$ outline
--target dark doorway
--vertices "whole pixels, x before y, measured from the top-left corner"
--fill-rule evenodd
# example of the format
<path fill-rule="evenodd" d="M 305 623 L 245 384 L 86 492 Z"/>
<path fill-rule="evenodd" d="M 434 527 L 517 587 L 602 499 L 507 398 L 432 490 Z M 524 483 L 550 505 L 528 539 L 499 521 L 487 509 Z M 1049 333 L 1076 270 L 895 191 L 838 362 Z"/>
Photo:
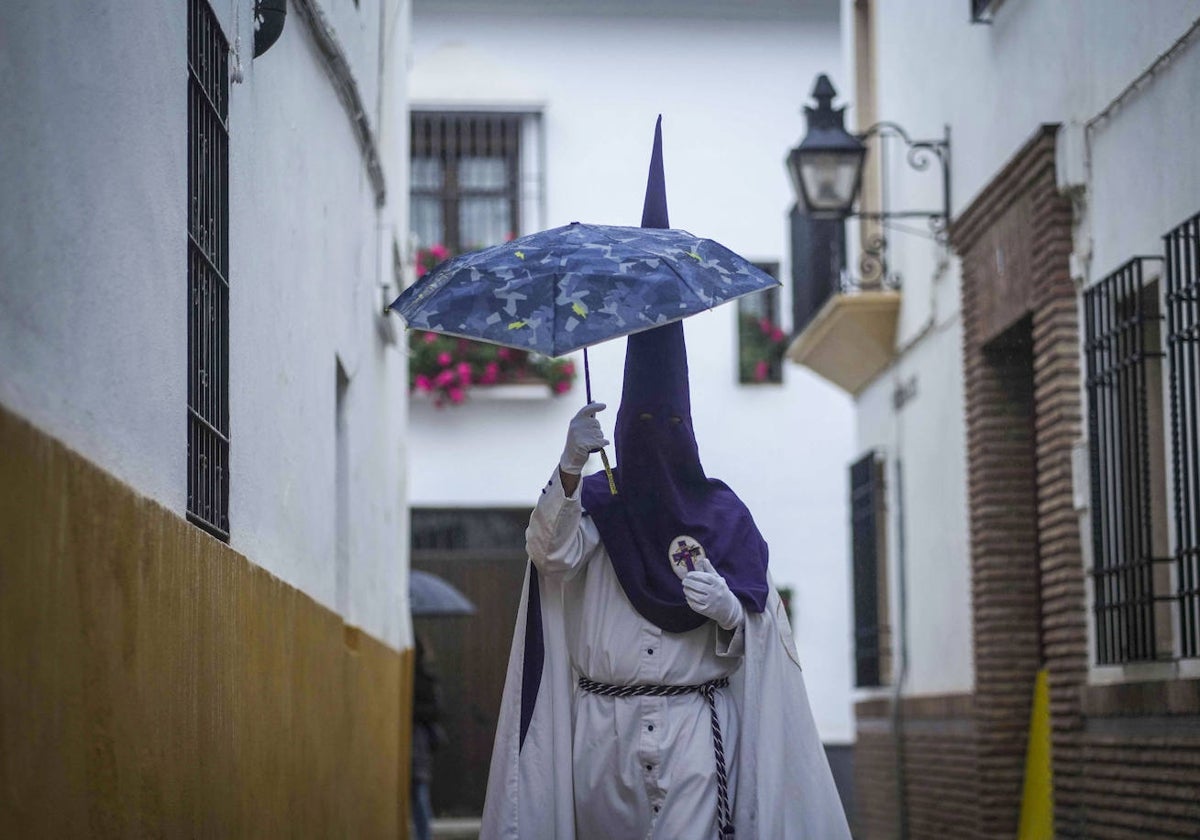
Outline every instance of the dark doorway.
<path fill-rule="evenodd" d="M 532 509 L 412 509 L 412 568 L 436 574 L 455 586 L 474 603 L 478 611 L 472 616 L 441 618 L 414 618 L 414 631 L 422 637 L 434 657 L 442 691 L 442 720 L 449 739 L 435 754 L 432 793 L 434 814 L 444 817 L 474 817 L 482 813 L 492 746 L 518 604 L 527 563 L 524 534 Z"/>

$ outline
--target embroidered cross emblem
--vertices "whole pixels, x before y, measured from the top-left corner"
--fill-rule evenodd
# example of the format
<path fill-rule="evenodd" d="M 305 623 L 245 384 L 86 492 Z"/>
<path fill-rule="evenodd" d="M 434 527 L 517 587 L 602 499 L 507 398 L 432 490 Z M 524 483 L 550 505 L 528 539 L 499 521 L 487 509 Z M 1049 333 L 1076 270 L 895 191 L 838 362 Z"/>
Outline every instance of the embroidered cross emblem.
<path fill-rule="evenodd" d="M 677 540 L 678 550 L 672 554 L 672 560 L 678 565 L 685 565 L 688 571 L 695 571 L 694 561 L 702 554 L 702 548 L 696 543 L 689 544 L 688 540 L 682 538 Z"/>

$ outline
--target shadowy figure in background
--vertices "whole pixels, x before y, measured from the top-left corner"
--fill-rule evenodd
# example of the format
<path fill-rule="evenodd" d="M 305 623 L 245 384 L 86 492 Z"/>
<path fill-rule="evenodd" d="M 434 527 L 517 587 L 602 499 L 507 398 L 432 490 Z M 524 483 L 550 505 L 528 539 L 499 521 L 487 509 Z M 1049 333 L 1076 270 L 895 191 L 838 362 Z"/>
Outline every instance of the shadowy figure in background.
<path fill-rule="evenodd" d="M 441 695 L 433 653 L 419 634 L 415 636 L 414 696 L 413 713 L 411 798 L 415 840 L 430 840 L 432 815 L 431 790 L 433 754 L 446 740 L 445 732 L 441 724 Z"/>

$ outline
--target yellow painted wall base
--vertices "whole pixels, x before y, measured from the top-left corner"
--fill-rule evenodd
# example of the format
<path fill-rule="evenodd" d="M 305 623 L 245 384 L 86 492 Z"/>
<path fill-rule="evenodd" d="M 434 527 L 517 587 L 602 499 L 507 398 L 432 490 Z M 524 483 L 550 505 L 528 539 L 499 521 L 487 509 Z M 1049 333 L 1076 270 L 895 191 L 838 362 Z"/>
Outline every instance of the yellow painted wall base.
<path fill-rule="evenodd" d="M 411 657 L 344 625 L 340 617 L 257 567 L 226 546 L 126 486 L 0 407 L 0 837 L 156 836 L 187 837 L 389 837 L 406 836 Z"/>
<path fill-rule="evenodd" d="M 1040 669 L 1036 679 L 1032 709 L 1018 840 L 1054 840 L 1050 710 L 1047 670 Z"/>

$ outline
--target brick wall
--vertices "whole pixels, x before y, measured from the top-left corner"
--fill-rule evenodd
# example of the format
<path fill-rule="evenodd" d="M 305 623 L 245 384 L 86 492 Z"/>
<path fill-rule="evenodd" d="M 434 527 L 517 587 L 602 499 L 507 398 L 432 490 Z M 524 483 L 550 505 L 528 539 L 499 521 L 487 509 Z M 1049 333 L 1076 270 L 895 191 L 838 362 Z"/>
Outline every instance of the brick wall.
<path fill-rule="evenodd" d="M 902 718 L 900 726 L 904 767 L 905 803 L 909 838 L 913 840 L 938 840 L 971 836 L 975 820 L 975 767 L 973 697 L 966 695 L 906 698 L 901 703 Z M 856 707 L 858 738 L 855 757 L 858 814 L 854 835 L 875 840 L 898 837 L 896 740 L 889 700 L 861 701 Z"/>
<path fill-rule="evenodd" d="M 1074 822 L 1060 836 L 1096 838 L 1195 838 L 1200 835 L 1200 695 L 1200 680 L 1176 680 L 1087 687 L 1079 694 L 1083 725 L 1077 736 L 1077 761 L 1068 800 Z"/>

